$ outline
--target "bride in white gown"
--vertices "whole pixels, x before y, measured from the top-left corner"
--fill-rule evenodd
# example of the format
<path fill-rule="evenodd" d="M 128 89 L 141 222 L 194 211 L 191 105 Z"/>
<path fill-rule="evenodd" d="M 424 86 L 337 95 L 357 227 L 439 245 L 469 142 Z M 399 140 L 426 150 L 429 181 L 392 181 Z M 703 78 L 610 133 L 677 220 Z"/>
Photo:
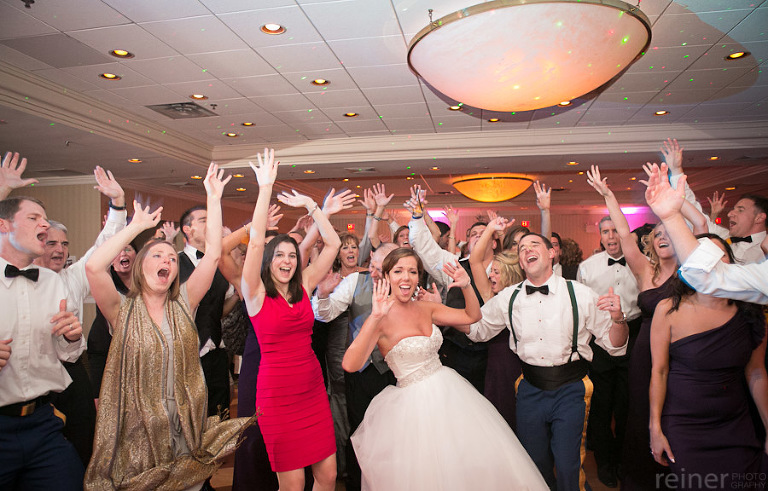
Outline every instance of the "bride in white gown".
<path fill-rule="evenodd" d="M 389 386 L 376 396 L 365 413 L 364 421 L 351 438 L 362 471 L 363 489 L 389 491 L 422 490 L 548 490 L 546 484 L 536 467 L 507 424 L 492 405 L 472 385 L 453 370 L 442 365 L 437 354 L 443 337 L 434 324 L 453 326 L 470 324 L 481 319 L 480 308 L 465 270 L 460 266 L 446 265 L 445 272 L 455 280 L 450 287 L 461 287 L 466 303 L 465 309 L 453 309 L 437 303 L 412 301 L 421 271 L 421 262 L 412 250 L 401 248 L 389 254 L 381 266 L 385 279 L 374 285 L 372 313 L 345 354 L 342 367 L 349 372 L 362 368 L 376 344 L 398 380 L 397 386 Z"/>

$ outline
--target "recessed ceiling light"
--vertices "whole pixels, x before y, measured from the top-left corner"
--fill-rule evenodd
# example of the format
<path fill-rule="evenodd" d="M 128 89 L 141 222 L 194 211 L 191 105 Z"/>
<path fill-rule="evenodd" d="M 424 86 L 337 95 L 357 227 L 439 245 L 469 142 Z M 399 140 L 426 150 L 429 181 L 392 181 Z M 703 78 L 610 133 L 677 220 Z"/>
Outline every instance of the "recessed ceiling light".
<path fill-rule="evenodd" d="M 312 81 L 311 84 L 319 86 L 323 86 L 331 84 L 329 83 L 331 82 L 325 79 L 319 78 Z"/>
<path fill-rule="evenodd" d="M 193 179 L 195 179 L 200 180 L 198 179 L 203 179 L 203 177 L 198 175 L 194 175 L 190 177 Z"/>
<path fill-rule="evenodd" d="M 727 190 L 731 191 L 736 189 L 736 187 L 734 186 L 730 187 L 726 187 L 725 190 Z"/>
<path fill-rule="evenodd" d="M 357 189 L 361 188 L 361 185 L 356 185 L 356 188 L 359 188 Z"/>
<path fill-rule="evenodd" d="M 208 97 L 202 94 L 192 94 L 188 97 L 195 100 L 207 100 L 208 98 Z"/>
<path fill-rule="evenodd" d="M 348 112 L 343 115 L 346 117 L 352 118 L 353 117 L 357 117 L 359 114 L 355 112 Z"/>
<path fill-rule="evenodd" d="M 410 176 L 408 176 L 407 175 L 406 180 L 413 180 L 414 178 Z"/>
<path fill-rule="evenodd" d="M 243 126 L 252 126 L 255 124 L 252 122 L 244 122 L 240 124 Z"/>
<path fill-rule="evenodd" d="M 343 182 L 348 182 L 349 180 L 349 178 L 345 178 L 344 177 Z"/>
<path fill-rule="evenodd" d="M 233 177 L 238 178 L 243 178 L 244 176 L 244 174 L 239 174 L 240 173 L 236 174 L 233 174 Z"/>
<path fill-rule="evenodd" d="M 130 51 L 120 49 L 117 49 L 110 51 L 109 54 L 115 57 L 125 59 L 134 57 L 134 54 L 129 52 Z"/>
<path fill-rule="evenodd" d="M 572 166 L 579 165 L 579 163 L 575 161 L 570 161 L 565 165 Z"/>
<path fill-rule="evenodd" d="M 120 80 L 121 78 L 120 76 L 112 73 L 103 73 L 98 76 L 100 77 L 109 80 Z"/>
<path fill-rule="evenodd" d="M 282 34 L 286 31 L 285 27 L 281 26 L 280 24 L 272 23 L 267 23 L 261 26 L 261 31 L 267 34 L 274 35 Z"/>
<path fill-rule="evenodd" d="M 559 103 L 558 106 L 565 107 L 570 105 L 573 103 L 570 101 L 563 101 Z"/>
<path fill-rule="evenodd" d="M 439 167 L 435 166 L 431 167 L 431 170 L 439 170 Z"/>
<path fill-rule="evenodd" d="M 456 104 L 458 105 L 453 105 L 448 107 L 449 110 L 454 111 L 458 111 L 462 110 L 462 104 Z"/>
<path fill-rule="evenodd" d="M 500 121 L 499 118 L 491 118 L 487 121 L 491 123 L 496 123 Z"/>
<path fill-rule="evenodd" d="M 578 175 L 584 175 L 584 173 L 585 172 L 582 171 L 578 172 Z"/>
<path fill-rule="evenodd" d="M 573 180 L 570 180 L 567 182 L 572 183 L 573 183 Z"/>
<path fill-rule="evenodd" d="M 240 187 L 235 189 L 237 190 L 235 191 L 242 192 L 246 191 L 246 188 Z"/>
<path fill-rule="evenodd" d="M 637 178 L 635 177 L 631 177 L 630 180 L 633 181 L 637 180 Z"/>
<path fill-rule="evenodd" d="M 669 113 L 669 111 L 664 110 L 654 111 L 654 115 L 658 116 L 662 116 L 670 114 Z"/>
<path fill-rule="evenodd" d="M 750 55 L 752 53 L 745 51 L 743 52 L 738 52 L 732 53 L 726 56 L 724 59 L 729 61 L 739 59 Z"/>
<path fill-rule="evenodd" d="M 708 160 L 712 161 L 719 160 L 719 157 L 717 156 L 712 156 L 708 158 L 710 159 Z"/>
<path fill-rule="evenodd" d="M 228 132 L 223 134 L 228 137 L 233 138 L 239 137 L 239 135 L 238 133 Z"/>
<path fill-rule="evenodd" d="M 316 172 L 313 170 L 304 170 L 304 173 L 307 174 L 313 174 Z"/>
<path fill-rule="evenodd" d="M 140 159 L 136 158 L 135 158 L 128 159 L 128 162 L 131 163 L 140 163 L 143 161 Z"/>

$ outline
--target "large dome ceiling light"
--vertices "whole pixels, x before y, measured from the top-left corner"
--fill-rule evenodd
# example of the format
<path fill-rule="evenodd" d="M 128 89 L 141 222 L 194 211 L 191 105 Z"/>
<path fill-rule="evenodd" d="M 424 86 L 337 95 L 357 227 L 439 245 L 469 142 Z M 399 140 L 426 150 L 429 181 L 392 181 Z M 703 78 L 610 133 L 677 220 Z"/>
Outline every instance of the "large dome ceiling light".
<path fill-rule="evenodd" d="M 651 27 L 647 16 L 636 7 L 619 0 L 495 0 L 472 6 L 452 13 L 432 22 L 418 33 L 409 44 L 408 65 L 430 85 L 450 98 L 478 108 L 495 111 L 524 111 L 553 106 L 567 100 L 573 100 L 601 87 L 622 73 L 643 54 L 651 40 Z"/>
<path fill-rule="evenodd" d="M 533 179 L 527 175 L 507 173 L 489 173 L 461 177 L 453 181 L 452 184 L 462 195 L 473 200 L 483 202 L 499 202 L 509 200 L 521 194 L 531 186 Z"/>

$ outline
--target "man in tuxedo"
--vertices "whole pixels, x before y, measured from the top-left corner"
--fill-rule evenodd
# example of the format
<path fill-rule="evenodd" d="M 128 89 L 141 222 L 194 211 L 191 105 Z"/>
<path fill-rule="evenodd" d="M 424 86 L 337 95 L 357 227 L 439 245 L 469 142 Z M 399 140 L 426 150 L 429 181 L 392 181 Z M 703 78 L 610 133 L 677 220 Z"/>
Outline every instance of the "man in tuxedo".
<path fill-rule="evenodd" d="M 223 420 L 229 417 L 230 390 L 228 364 L 228 356 L 222 343 L 221 322 L 225 297 L 229 288 L 229 283 L 217 269 L 210 288 L 200 303 L 195 318 L 195 323 L 199 334 L 200 360 L 204 374 L 208 391 L 208 415 L 220 414 Z M 204 206 L 195 206 L 182 213 L 180 222 L 185 244 L 183 251 L 179 253 L 179 276 L 181 283 L 185 283 L 205 253 L 206 210 Z"/>
<path fill-rule="evenodd" d="M 598 470 L 598 478 L 607 487 L 617 487 L 620 462 L 628 410 L 628 377 L 629 353 L 640 328 L 641 319 L 637 300 L 639 291 L 635 277 L 626 263 L 621 246 L 621 242 L 612 220 L 607 216 L 599 221 L 600 242 L 605 250 L 590 257 L 579 265 L 577 280 L 591 288 L 599 295 L 606 295 L 611 287 L 620 298 L 622 310 L 626 313 L 630 339 L 627 355 L 618 357 L 610 355 L 593 341 L 589 344 L 594 353 L 589 372 L 594 387 L 591 410 L 589 416 L 589 444 L 593 448 Z M 612 420 L 616 424 L 612 430 Z"/>

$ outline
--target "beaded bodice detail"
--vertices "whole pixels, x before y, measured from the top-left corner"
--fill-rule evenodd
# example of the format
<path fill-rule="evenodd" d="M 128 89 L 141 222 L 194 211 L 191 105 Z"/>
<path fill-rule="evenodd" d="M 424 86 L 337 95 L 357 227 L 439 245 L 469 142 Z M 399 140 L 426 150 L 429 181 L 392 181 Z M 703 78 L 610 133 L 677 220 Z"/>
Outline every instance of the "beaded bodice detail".
<path fill-rule="evenodd" d="M 384 359 L 398 380 L 397 387 L 405 387 L 417 383 L 438 371 L 442 366 L 439 358 L 438 351 L 443 341 L 442 333 L 433 324 L 431 336 L 413 336 L 402 339 L 391 349 Z"/>

